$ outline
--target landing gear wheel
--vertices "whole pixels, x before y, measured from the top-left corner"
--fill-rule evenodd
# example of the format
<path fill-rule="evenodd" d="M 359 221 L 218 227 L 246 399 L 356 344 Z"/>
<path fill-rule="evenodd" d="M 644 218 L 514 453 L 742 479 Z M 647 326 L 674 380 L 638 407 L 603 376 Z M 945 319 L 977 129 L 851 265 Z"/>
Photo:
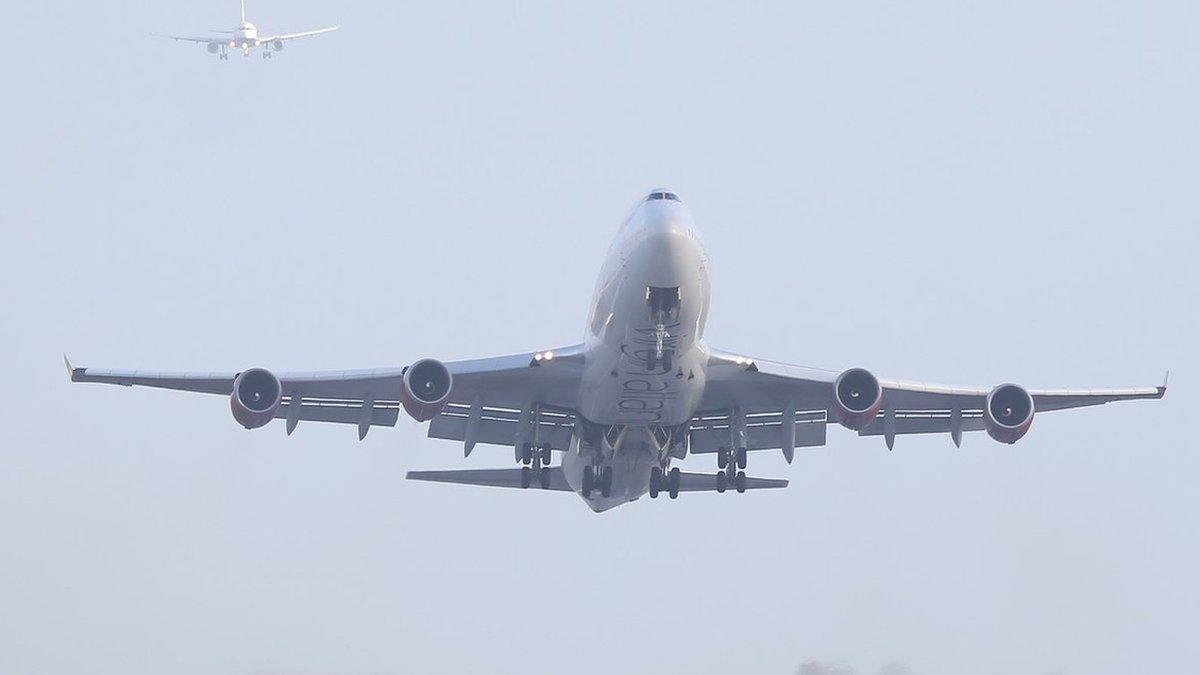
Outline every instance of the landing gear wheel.
<path fill-rule="evenodd" d="M 606 466 L 601 471 L 600 488 L 602 496 L 606 498 L 610 497 L 612 492 L 613 472 L 613 466 Z"/>
<path fill-rule="evenodd" d="M 748 462 L 747 452 L 746 448 L 738 448 L 736 452 L 737 464 L 739 469 L 746 469 Z"/>
<path fill-rule="evenodd" d="M 725 471 L 719 471 L 716 475 L 716 491 L 719 493 L 724 493 L 728 486 L 728 479 Z"/>
<path fill-rule="evenodd" d="M 669 497 L 672 499 L 677 499 L 679 492 L 681 480 L 680 468 L 671 468 L 669 475 L 668 483 Z"/>
<path fill-rule="evenodd" d="M 543 466 L 539 473 L 539 482 L 541 489 L 546 490 L 550 489 L 552 473 L 551 475 L 552 469 L 547 466 Z"/>
<path fill-rule="evenodd" d="M 521 486 L 523 490 L 529 488 L 532 482 L 533 474 L 532 469 L 528 467 L 522 467 L 521 472 Z"/>
<path fill-rule="evenodd" d="M 663 470 L 659 467 L 653 467 L 650 474 L 649 489 L 649 496 L 653 499 L 658 497 L 659 493 L 663 486 L 664 477 Z"/>
<path fill-rule="evenodd" d="M 728 467 L 730 456 L 729 450 L 724 448 L 720 448 L 717 453 L 717 464 L 720 469 L 724 469 Z"/>
<path fill-rule="evenodd" d="M 548 466 L 552 463 L 552 455 L 551 446 L 547 444 L 544 444 L 541 450 L 541 456 L 542 464 Z"/>
<path fill-rule="evenodd" d="M 521 462 L 527 465 L 532 463 L 533 459 L 533 449 L 531 443 L 523 443 L 521 449 Z"/>
<path fill-rule="evenodd" d="M 736 475 L 735 480 L 736 489 L 739 494 L 744 493 L 746 489 L 746 474 L 742 471 L 738 471 Z"/>
<path fill-rule="evenodd" d="M 583 468 L 581 492 L 585 498 L 590 498 L 591 494 L 595 487 L 594 467 L 588 465 Z"/>

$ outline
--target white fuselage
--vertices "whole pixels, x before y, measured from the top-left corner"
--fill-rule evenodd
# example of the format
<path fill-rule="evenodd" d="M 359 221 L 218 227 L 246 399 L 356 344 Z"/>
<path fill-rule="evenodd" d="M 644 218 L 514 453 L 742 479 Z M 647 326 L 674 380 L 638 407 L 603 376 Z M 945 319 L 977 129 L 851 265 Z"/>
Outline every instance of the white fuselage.
<path fill-rule="evenodd" d="M 605 431 L 599 442 L 588 443 L 579 432 L 562 461 L 568 484 L 581 492 L 583 466 L 613 467 L 612 490 L 607 498 L 595 491 L 586 501 L 598 512 L 635 499 L 648 492 L 651 468 L 666 467 L 672 453 L 682 458 L 687 427 L 704 392 L 708 354 L 702 340 L 709 307 L 708 259 L 688 210 L 672 195 L 672 199 L 651 199 L 638 204 L 622 226 L 604 261 L 593 298 L 586 331 L 586 363 L 577 409 L 583 419 Z"/>

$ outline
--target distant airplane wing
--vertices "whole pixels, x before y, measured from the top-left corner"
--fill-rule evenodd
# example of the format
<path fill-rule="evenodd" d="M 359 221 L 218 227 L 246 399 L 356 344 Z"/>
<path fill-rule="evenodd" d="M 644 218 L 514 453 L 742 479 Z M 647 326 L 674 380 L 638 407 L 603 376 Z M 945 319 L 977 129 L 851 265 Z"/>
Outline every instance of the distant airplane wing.
<path fill-rule="evenodd" d="M 207 43 L 226 44 L 230 42 L 230 39 L 225 37 L 209 36 L 186 36 L 160 35 L 159 37 L 182 41 L 187 41 L 201 43 Z"/>
<path fill-rule="evenodd" d="M 779 449 L 785 446 L 785 418 L 795 422 L 792 448 L 824 445 L 826 424 L 839 421 L 834 401 L 834 388 L 839 372 L 748 358 L 732 353 L 713 350 L 710 355 L 708 379 L 699 412 L 692 422 L 690 452 L 697 453 L 715 452 L 729 446 L 732 427 L 741 426 L 747 434 L 747 449 Z M 887 436 L 890 444 L 897 434 L 948 433 L 957 438 L 961 432 L 985 429 L 983 410 L 992 388 L 951 386 L 879 378 L 884 408 L 857 432 L 864 436 Z M 1097 405 L 1116 401 L 1163 398 L 1167 387 L 1165 379 L 1161 386 L 1108 389 L 1029 389 L 1036 413 Z"/>
<path fill-rule="evenodd" d="M 277 35 L 266 37 L 259 37 L 260 42 L 270 42 L 276 40 L 288 40 L 330 32 L 338 30 L 337 26 L 295 33 Z"/>
<path fill-rule="evenodd" d="M 430 435 L 435 437 L 433 430 L 443 416 L 453 419 L 457 407 L 532 411 L 537 405 L 569 409 L 575 407 L 579 380 L 582 370 L 582 347 L 577 345 L 559 349 L 445 363 L 453 378 L 450 406 L 430 425 Z M 295 372 L 276 372 L 283 389 L 283 399 L 274 417 L 287 419 L 289 434 L 300 420 L 342 423 L 359 425 L 360 439 L 371 426 L 394 426 L 399 416 L 404 366 L 363 370 Z M 160 388 L 229 396 L 239 372 L 174 372 L 74 367 L 67 361 L 71 381 Z M 480 438 L 480 442 L 494 442 Z"/>

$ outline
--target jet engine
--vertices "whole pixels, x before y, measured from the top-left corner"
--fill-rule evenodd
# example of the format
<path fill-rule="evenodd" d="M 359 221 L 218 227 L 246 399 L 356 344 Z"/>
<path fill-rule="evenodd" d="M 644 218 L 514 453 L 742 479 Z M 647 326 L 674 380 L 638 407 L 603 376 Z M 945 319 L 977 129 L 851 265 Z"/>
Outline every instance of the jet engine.
<path fill-rule="evenodd" d="M 417 421 L 427 421 L 438 415 L 448 402 L 453 382 L 452 375 L 443 363 L 434 359 L 421 359 L 406 369 L 403 376 L 402 403 L 407 413 Z"/>
<path fill-rule="evenodd" d="M 275 51 L 281 51 L 284 46 L 284 42 L 280 39 L 275 39 L 271 44 Z"/>
<path fill-rule="evenodd" d="M 1015 384 L 1003 384 L 994 388 L 986 398 L 983 415 L 987 432 L 996 441 L 1009 444 L 1013 444 L 1027 433 L 1033 420 L 1035 406 L 1032 397 L 1026 389 Z"/>
<path fill-rule="evenodd" d="M 837 419 L 843 426 L 856 431 L 863 429 L 875 419 L 882 405 L 882 388 L 876 377 L 867 370 L 860 368 L 852 368 L 840 374 L 834 382 L 834 405 L 837 415 Z"/>
<path fill-rule="evenodd" d="M 210 53 L 217 53 L 219 49 L 219 44 L 214 42 L 209 42 L 207 45 L 207 51 Z"/>
<path fill-rule="evenodd" d="M 273 419 L 282 399 L 282 386 L 278 378 L 270 371 L 260 368 L 252 368 L 241 373 L 235 378 L 230 399 L 232 413 L 235 420 L 248 430 L 261 427 Z"/>

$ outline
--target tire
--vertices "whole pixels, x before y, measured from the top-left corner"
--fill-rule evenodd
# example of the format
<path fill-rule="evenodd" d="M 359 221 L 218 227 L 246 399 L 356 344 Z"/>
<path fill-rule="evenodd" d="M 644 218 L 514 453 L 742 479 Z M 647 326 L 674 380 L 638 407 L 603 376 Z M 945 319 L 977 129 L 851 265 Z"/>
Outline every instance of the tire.
<path fill-rule="evenodd" d="M 602 469 L 601 476 L 601 495 L 606 498 L 610 497 L 612 492 L 613 470 L 612 466 L 607 466 Z"/>
<path fill-rule="evenodd" d="M 716 491 L 719 493 L 724 493 L 728 486 L 727 474 L 723 471 L 719 471 L 716 475 Z"/>
<path fill-rule="evenodd" d="M 546 466 L 550 465 L 552 461 L 552 451 L 550 445 L 544 445 L 541 451 L 542 464 Z"/>
<path fill-rule="evenodd" d="M 746 489 L 746 474 L 740 470 L 736 475 L 735 479 L 736 489 L 739 494 L 744 493 Z"/>
<path fill-rule="evenodd" d="M 533 458 L 533 454 L 532 445 L 528 443 L 523 443 L 521 451 L 521 458 L 523 463 L 527 465 L 531 463 Z"/>
<path fill-rule="evenodd" d="M 669 475 L 669 495 L 671 499 L 675 499 L 678 497 L 681 480 L 680 468 L 672 468 Z"/>
<path fill-rule="evenodd" d="M 588 465 L 583 468 L 582 481 L 582 488 L 581 490 L 584 497 L 590 497 L 594 487 L 594 470 L 592 466 Z"/>
<path fill-rule="evenodd" d="M 719 448 L 717 455 L 717 464 L 720 469 L 726 469 L 729 463 L 730 455 L 728 450 L 724 448 Z"/>
<path fill-rule="evenodd" d="M 521 472 L 521 486 L 523 490 L 529 488 L 532 482 L 532 470 L 528 467 L 522 467 Z"/>
<path fill-rule="evenodd" d="M 744 448 L 739 448 L 736 453 L 737 455 L 737 464 L 739 469 L 745 469 L 748 463 L 747 450 Z"/>
<path fill-rule="evenodd" d="M 662 486 L 663 478 L 663 472 L 661 468 L 657 467 L 653 467 L 650 472 L 649 491 L 649 495 L 652 499 L 657 498 Z"/>
<path fill-rule="evenodd" d="M 543 467 L 539 474 L 539 482 L 541 489 L 546 490 L 550 489 L 551 479 L 551 471 L 550 467 Z"/>

